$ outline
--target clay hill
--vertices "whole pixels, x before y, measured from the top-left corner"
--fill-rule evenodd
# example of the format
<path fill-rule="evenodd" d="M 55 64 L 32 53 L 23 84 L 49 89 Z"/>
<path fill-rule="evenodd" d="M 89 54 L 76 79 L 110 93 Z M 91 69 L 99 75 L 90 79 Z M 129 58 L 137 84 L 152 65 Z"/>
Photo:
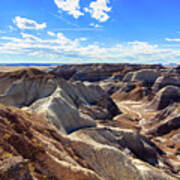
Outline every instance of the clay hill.
<path fill-rule="evenodd" d="M 175 180 L 180 179 L 180 72 L 179 67 L 164 67 L 160 65 L 102 64 L 88 64 L 84 65 L 64 65 L 41 70 L 34 68 L 26 68 L 15 71 L 0 72 L 0 133 L 1 137 L 0 142 L 0 180 L 7 180 L 121 180 Z"/>

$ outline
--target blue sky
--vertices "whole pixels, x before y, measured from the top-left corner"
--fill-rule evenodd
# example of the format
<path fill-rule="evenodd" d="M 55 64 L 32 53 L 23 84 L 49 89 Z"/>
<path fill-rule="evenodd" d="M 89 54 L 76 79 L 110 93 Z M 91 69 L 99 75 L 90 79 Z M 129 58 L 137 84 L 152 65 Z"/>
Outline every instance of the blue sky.
<path fill-rule="evenodd" d="M 0 11 L 0 63 L 62 63 L 87 63 L 91 62 L 120 63 L 162 63 L 166 64 L 171 63 L 175 63 L 180 64 L 180 0 L 17 0 L 1 0 Z"/>

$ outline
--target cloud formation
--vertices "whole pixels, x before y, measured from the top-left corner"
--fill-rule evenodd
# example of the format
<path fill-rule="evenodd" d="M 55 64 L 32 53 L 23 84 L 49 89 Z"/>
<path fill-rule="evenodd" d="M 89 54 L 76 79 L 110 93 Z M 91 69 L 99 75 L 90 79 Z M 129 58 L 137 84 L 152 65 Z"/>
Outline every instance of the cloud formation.
<path fill-rule="evenodd" d="M 166 41 L 171 42 L 180 42 L 180 38 L 165 38 Z"/>
<path fill-rule="evenodd" d="M 55 36 L 57 35 L 53 32 L 49 31 L 46 33 L 50 36 Z"/>
<path fill-rule="evenodd" d="M 88 7 L 84 8 L 85 12 L 89 12 L 92 18 L 93 18 L 99 21 L 100 22 L 104 22 L 108 20 L 109 19 L 109 15 L 107 13 L 111 11 L 111 7 L 108 7 L 109 0 L 97 0 L 92 2 L 91 2 L 88 8 L 86 8 Z"/>
<path fill-rule="evenodd" d="M 38 24 L 36 21 L 25 18 L 19 17 L 21 16 L 17 16 L 13 19 L 13 23 L 20 29 L 31 29 L 38 30 L 43 29 L 47 27 L 46 23 Z"/>
<path fill-rule="evenodd" d="M 77 19 L 81 16 L 85 14 L 84 13 L 80 11 L 80 7 L 79 2 L 81 0 L 54 0 L 55 3 L 59 9 L 65 11 L 70 15 L 71 15 L 75 18 Z"/>
<path fill-rule="evenodd" d="M 117 44 L 111 47 L 105 47 L 100 45 L 96 43 L 88 44 L 87 39 L 83 37 L 77 38 L 72 39 L 67 37 L 62 33 L 47 32 L 51 38 L 44 39 L 30 34 L 25 33 L 21 33 L 21 38 L 12 37 L 4 36 L 0 37 L 3 42 L 0 43 L 0 55 L 23 55 L 31 57 L 35 59 L 41 57 L 44 59 L 57 61 L 58 60 L 65 63 L 80 62 L 78 63 L 89 62 L 119 62 L 142 63 L 161 63 L 165 62 L 166 63 L 171 62 L 178 63 L 180 56 L 180 50 L 167 47 L 163 48 L 158 45 L 154 44 L 150 44 L 147 42 L 136 41 L 119 44 Z"/>
<path fill-rule="evenodd" d="M 56 5 L 60 10 L 65 11 L 70 15 L 77 19 L 81 16 L 83 16 L 86 14 L 83 12 L 90 13 L 91 17 L 95 19 L 100 22 L 104 22 L 108 20 L 110 16 L 107 13 L 111 11 L 111 7 L 108 7 L 108 3 L 110 3 L 110 1 L 108 0 L 101 0 L 91 1 L 89 5 L 89 7 L 85 7 L 83 8 L 84 12 L 81 11 L 80 8 L 81 10 L 80 4 L 80 0 L 54 0 L 54 1 Z"/>

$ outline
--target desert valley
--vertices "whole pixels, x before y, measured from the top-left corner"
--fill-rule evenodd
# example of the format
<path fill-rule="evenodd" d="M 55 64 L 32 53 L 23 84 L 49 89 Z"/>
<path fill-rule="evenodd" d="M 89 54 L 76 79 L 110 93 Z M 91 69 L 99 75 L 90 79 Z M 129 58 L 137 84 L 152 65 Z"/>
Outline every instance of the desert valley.
<path fill-rule="evenodd" d="M 180 66 L 172 67 L 157 65 L 115 64 L 86 64 L 82 65 L 65 65 L 41 68 L 35 67 L 9 68 L 1 68 L 0 75 L 0 159 L 0 179 L 3 180 L 175 180 L 180 179 Z"/>

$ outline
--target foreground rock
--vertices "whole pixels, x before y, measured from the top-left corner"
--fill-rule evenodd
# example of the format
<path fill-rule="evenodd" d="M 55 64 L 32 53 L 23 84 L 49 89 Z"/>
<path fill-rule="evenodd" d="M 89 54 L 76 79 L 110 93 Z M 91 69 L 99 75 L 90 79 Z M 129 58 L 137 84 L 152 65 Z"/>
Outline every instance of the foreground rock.
<path fill-rule="evenodd" d="M 77 180 L 82 179 L 82 180 L 89 179 L 101 179 L 98 175 L 91 170 L 87 168 L 83 168 L 77 161 L 76 156 L 70 145 L 71 142 L 72 141 L 58 133 L 58 131 L 48 125 L 46 120 L 41 117 L 36 116 L 14 108 L 7 108 L 1 105 L 0 112 L 0 117 L 1 121 L 0 124 L 1 128 L 0 132 L 1 136 L 1 142 L 0 161 L 1 159 L 0 168 L 0 179 L 4 180 L 8 180 L 11 178 L 19 180 L 19 178 L 26 179 L 73 179 Z"/>
<path fill-rule="evenodd" d="M 114 146 L 102 144 L 88 138 L 84 143 L 84 138 L 72 137 L 68 137 L 59 132 L 56 128 L 50 125 L 44 118 L 34 114 L 14 108 L 7 107 L 0 105 L 0 134 L 2 138 L 0 139 L 1 143 L 0 150 L 0 179 L 5 180 L 13 179 L 17 180 L 21 177 L 23 179 L 42 179 L 47 180 L 52 179 L 63 180 L 67 180 L 71 179 L 76 180 L 122 180 L 126 179 L 133 180 L 149 180 L 153 179 L 166 180 L 171 180 L 175 179 L 162 171 L 143 162 L 129 157 L 118 148 Z"/>
<path fill-rule="evenodd" d="M 135 157 L 149 163 L 149 164 L 156 165 L 162 160 L 161 156 L 165 153 L 160 149 L 146 137 L 139 134 L 134 131 L 114 128 L 109 128 L 105 127 L 107 128 L 94 128 L 83 130 L 78 131 L 72 134 L 71 136 L 76 137 L 78 137 L 86 142 L 89 138 L 89 141 L 93 141 L 97 143 L 109 145 L 117 148 L 126 153 L 130 156 Z"/>

